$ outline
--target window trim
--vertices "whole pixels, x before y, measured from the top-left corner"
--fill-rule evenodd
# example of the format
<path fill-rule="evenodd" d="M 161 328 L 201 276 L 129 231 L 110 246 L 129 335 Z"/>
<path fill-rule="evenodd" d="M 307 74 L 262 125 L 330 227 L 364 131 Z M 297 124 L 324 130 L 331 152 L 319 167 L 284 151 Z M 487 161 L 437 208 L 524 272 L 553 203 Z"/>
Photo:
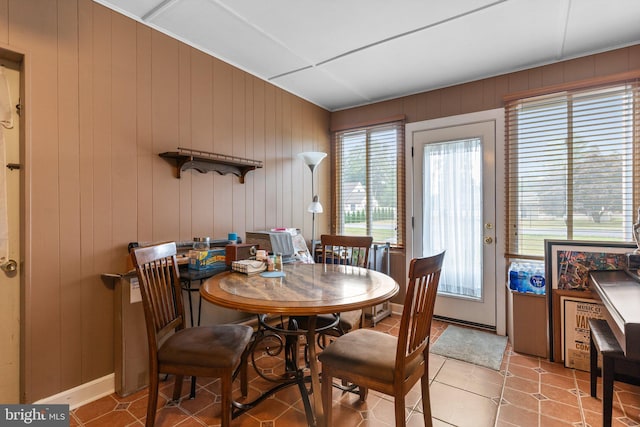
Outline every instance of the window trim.
<path fill-rule="evenodd" d="M 596 89 L 599 86 L 607 86 L 618 83 L 630 82 L 636 79 L 640 79 L 640 69 L 606 76 L 584 79 L 573 82 L 546 86 L 538 88 L 509 93 L 503 97 L 503 102 L 506 108 L 508 104 L 521 100 L 525 98 L 530 98 L 544 95 L 548 95 L 560 92 L 568 92 L 580 90 Z"/>
<path fill-rule="evenodd" d="M 366 131 L 383 126 L 395 126 L 400 135 L 400 139 L 396 141 L 397 145 L 397 203 L 397 218 L 396 222 L 397 232 L 397 243 L 390 245 L 394 249 L 404 249 L 406 244 L 405 228 L 406 216 L 406 161 L 405 157 L 406 137 L 405 127 L 406 123 L 406 115 L 397 115 L 380 120 L 372 120 L 354 124 L 331 127 L 331 140 L 332 160 L 331 164 L 332 186 L 335 190 L 332 194 L 331 212 L 332 218 L 331 230 L 334 234 L 338 232 L 340 222 L 338 205 L 339 206 L 338 194 L 340 189 L 338 163 L 339 163 L 338 143 L 339 135 L 348 132 L 361 130 Z M 374 241 L 374 245 L 381 243 Z"/>
<path fill-rule="evenodd" d="M 504 96 L 505 126 L 505 226 L 506 233 L 505 259 L 533 259 L 540 260 L 545 257 L 518 253 L 511 246 L 509 234 L 511 207 L 509 188 L 509 152 L 511 127 L 509 118 L 512 110 L 522 103 L 526 103 L 531 98 L 541 98 L 547 96 L 552 97 L 564 95 L 568 98 L 572 98 L 574 94 L 578 94 L 588 91 L 596 91 L 600 88 L 606 88 L 621 85 L 631 85 L 635 87 L 637 97 L 640 82 L 640 69 L 628 72 L 602 77 L 592 78 L 564 84 L 555 85 L 512 93 Z M 632 162 L 632 189 L 631 189 L 633 221 L 640 202 L 640 183 L 637 178 L 640 173 L 640 119 L 635 125 L 635 139 L 633 143 L 631 156 Z M 640 99 L 636 98 L 637 111 L 633 114 L 638 116 L 640 108 Z M 568 223 L 567 230 L 572 226 Z"/>

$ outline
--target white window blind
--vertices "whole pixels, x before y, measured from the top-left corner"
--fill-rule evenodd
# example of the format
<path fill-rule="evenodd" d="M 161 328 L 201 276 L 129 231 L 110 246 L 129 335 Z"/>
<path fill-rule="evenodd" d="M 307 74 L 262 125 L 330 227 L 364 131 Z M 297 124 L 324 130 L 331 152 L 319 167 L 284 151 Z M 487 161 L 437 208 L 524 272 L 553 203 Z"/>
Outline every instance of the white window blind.
<path fill-rule="evenodd" d="M 637 80 L 594 88 L 569 91 L 508 102 L 506 106 L 507 136 L 506 158 L 507 218 L 507 257 L 540 258 L 544 255 L 544 239 L 557 239 L 600 241 L 633 241 L 631 230 L 639 200 L 638 146 L 639 142 L 640 104 Z"/>
<path fill-rule="evenodd" d="M 335 229 L 336 234 L 353 235 L 372 235 L 375 243 L 390 242 L 393 247 L 404 247 L 404 201 L 404 121 L 395 122 L 335 132 L 333 136 L 335 171 L 334 179 L 336 191 L 334 195 Z"/>

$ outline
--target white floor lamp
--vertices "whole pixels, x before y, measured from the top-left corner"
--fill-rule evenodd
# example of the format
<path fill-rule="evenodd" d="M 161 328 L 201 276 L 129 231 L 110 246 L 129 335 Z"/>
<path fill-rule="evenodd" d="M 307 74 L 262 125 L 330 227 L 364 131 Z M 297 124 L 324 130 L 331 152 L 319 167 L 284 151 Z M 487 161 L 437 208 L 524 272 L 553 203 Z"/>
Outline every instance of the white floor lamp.
<path fill-rule="evenodd" d="M 311 253 L 314 260 L 315 258 L 315 215 L 323 212 L 323 208 L 318 199 L 318 195 L 315 193 L 314 178 L 314 170 L 327 155 L 326 153 L 320 152 L 304 152 L 299 154 L 311 171 L 312 177 L 312 200 L 307 209 L 308 212 L 312 213 L 312 226 Z"/>

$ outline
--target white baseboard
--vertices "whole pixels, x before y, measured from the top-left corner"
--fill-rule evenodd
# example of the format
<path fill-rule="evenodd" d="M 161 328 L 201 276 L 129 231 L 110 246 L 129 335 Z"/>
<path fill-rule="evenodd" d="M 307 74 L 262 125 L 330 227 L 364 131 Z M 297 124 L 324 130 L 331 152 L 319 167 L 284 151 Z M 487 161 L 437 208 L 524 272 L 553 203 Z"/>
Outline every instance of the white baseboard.
<path fill-rule="evenodd" d="M 96 400 L 100 398 L 114 393 L 115 389 L 115 374 L 113 373 L 80 385 L 71 389 L 64 391 L 52 396 L 33 402 L 36 404 L 68 404 L 71 410 Z"/>
<path fill-rule="evenodd" d="M 403 304 L 394 303 L 390 303 L 391 307 L 392 314 L 396 314 L 400 316 L 402 315 L 403 309 L 404 308 Z"/>

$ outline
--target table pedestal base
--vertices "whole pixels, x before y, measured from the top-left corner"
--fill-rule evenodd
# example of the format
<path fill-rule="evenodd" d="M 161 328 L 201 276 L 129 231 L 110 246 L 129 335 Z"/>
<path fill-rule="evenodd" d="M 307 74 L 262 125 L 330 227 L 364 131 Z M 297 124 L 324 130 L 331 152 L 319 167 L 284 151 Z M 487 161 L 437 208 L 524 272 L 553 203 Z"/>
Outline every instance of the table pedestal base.
<path fill-rule="evenodd" d="M 283 319 L 276 325 L 268 324 L 267 315 L 258 315 L 259 325 L 249 349 L 252 364 L 257 374 L 265 380 L 276 384 L 275 386 L 264 392 L 256 399 L 248 403 L 233 402 L 232 418 L 235 418 L 256 406 L 267 398 L 292 385 L 297 385 L 300 391 L 309 427 L 322 426 L 322 405 L 320 389 L 320 375 L 316 357 L 315 338 L 317 333 L 333 327 L 339 322 L 339 318 L 336 314 L 336 321 L 320 330 L 315 330 L 316 316 L 309 316 L 307 323 L 308 330 L 299 329 L 295 320 L 290 319 L 285 328 Z M 267 356 L 276 357 L 284 352 L 284 373 L 278 376 L 266 375 L 259 367 L 259 361 L 256 357 L 256 350 L 262 345 Z M 299 360 L 301 344 L 300 339 L 302 335 L 306 336 L 308 360 L 304 360 L 311 372 L 307 376 L 304 370 L 305 366 L 300 366 Z"/>

